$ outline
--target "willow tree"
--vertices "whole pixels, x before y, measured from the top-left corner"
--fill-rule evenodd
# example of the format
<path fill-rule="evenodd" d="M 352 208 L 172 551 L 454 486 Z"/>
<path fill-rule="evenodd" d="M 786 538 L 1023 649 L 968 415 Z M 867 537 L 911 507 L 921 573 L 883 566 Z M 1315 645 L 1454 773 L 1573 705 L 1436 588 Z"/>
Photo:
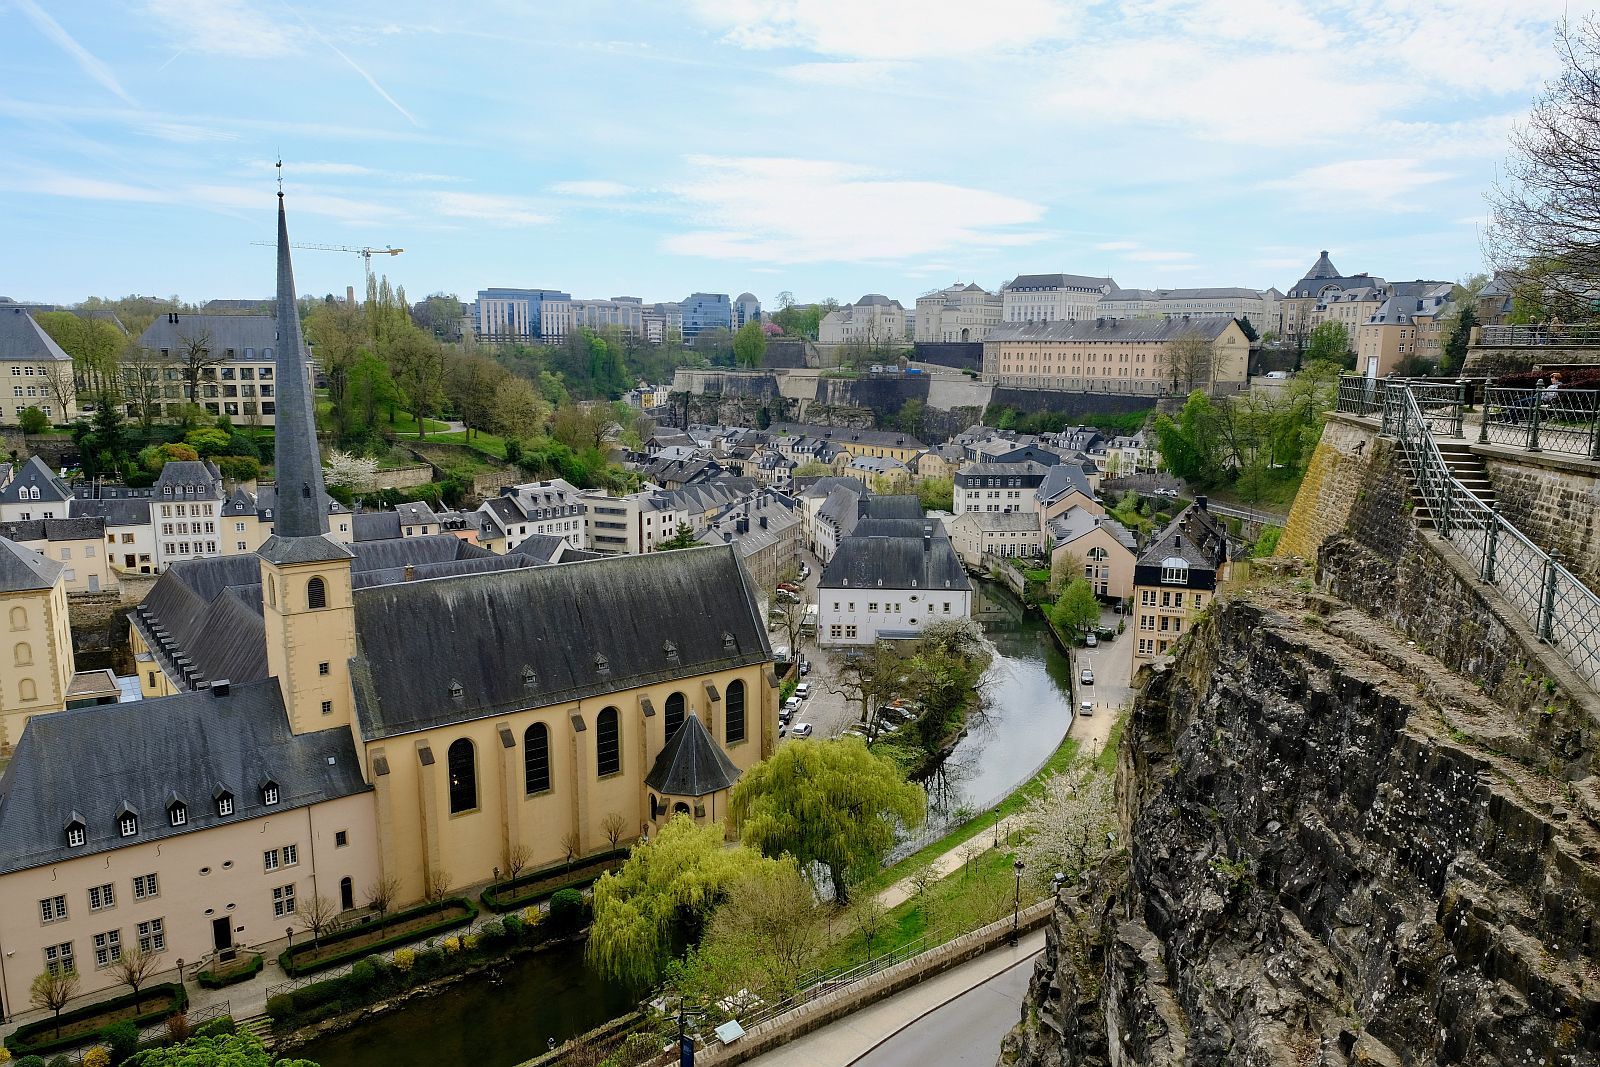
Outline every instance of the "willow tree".
<path fill-rule="evenodd" d="M 590 966 L 603 977 L 636 990 L 648 989 L 660 979 L 679 937 L 697 938 L 708 915 L 724 900 L 733 885 L 775 863 L 747 847 L 725 848 L 721 825 L 698 826 L 688 816 L 674 816 L 654 839 L 634 846 L 624 866 L 603 876 L 595 885 L 593 896 L 594 919 L 584 953 Z"/>
<path fill-rule="evenodd" d="M 922 787 L 907 781 L 900 767 L 890 758 L 871 753 L 861 739 L 850 737 L 827 741 L 797 741 L 780 747 L 775 755 L 745 773 L 732 792 L 729 814 L 744 843 L 769 856 L 792 855 L 803 869 L 815 863 L 827 869 L 836 902 L 845 903 L 850 883 L 877 869 L 895 841 L 898 829 L 919 825 L 926 815 L 926 797 Z"/>

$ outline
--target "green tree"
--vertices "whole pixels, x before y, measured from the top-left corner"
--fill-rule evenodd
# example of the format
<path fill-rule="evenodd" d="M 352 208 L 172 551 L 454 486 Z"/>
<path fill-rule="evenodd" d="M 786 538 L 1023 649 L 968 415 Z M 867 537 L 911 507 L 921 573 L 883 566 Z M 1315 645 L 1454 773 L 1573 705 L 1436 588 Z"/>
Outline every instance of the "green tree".
<path fill-rule="evenodd" d="M 312 1061 L 301 1059 L 274 1059 L 258 1037 L 246 1030 L 235 1033 L 192 1037 L 179 1043 L 143 1050 L 127 1061 L 129 1067 L 318 1067 Z"/>
<path fill-rule="evenodd" d="M 766 351 L 767 341 L 761 323 L 752 321 L 739 328 L 733 339 L 733 347 L 737 363 L 742 367 L 751 368 L 759 367 Z"/>
<path fill-rule="evenodd" d="M 77 993 L 79 981 L 76 971 L 70 968 L 61 970 L 44 970 L 32 980 L 29 989 L 30 1004 L 41 1010 L 51 1010 L 57 1022 L 56 1034 L 59 1038 L 59 1016 L 64 1007 Z"/>
<path fill-rule="evenodd" d="M 1069 582 L 1058 598 L 1052 610 L 1052 620 L 1058 628 L 1075 635 L 1097 625 L 1100 615 L 1100 605 L 1089 582 L 1081 576 Z"/>
<path fill-rule="evenodd" d="M 1462 303 L 1460 310 L 1442 341 L 1440 370 L 1446 374 L 1454 374 L 1459 372 L 1465 363 L 1472 329 L 1478 325 L 1473 302 Z"/>
<path fill-rule="evenodd" d="M 676 937 L 697 938 L 707 917 L 737 883 L 775 862 L 746 847 L 726 848 L 720 824 L 698 826 L 688 816 L 674 816 L 652 840 L 635 845 L 623 867 L 600 878 L 593 891 L 594 920 L 585 949 L 586 960 L 600 976 L 638 990 L 654 986 L 669 961 Z"/>
<path fill-rule="evenodd" d="M 653 549 L 658 552 L 692 548 L 699 544 L 697 536 L 690 525 L 684 522 L 680 522 L 672 537 L 656 544 Z"/>
<path fill-rule="evenodd" d="M 1352 354 L 1349 333 L 1345 325 L 1336 321 L 1325 321 L 1312 330 L 1307 340 L 1303 358 L 1305 362 L 1329 361 L 1337 365 L 1345 365 Z"/>
<path fill-rule="evenodd" d="M 732 886 L 725 901 L 712 914 L 700 944 L 673 972 L 672 985 L 692 1003 L 711 1004 L 745 990 L 759 991 L 767 1000 L 776 1000 L 797 990 L 803 977 L 812 970 L 827 939 L 824 912 L 793 858 L 786 856 L 747 875 Z"/>
<path fill-rule="evenodd" d="M 190 430 L 184 437 L 184 442 L 194 448 L 199 455 L 205 457 L 226 454 L 230 451 L 231 437 L 227 432 L 212 427 Z"/>
<path fill-rule="evenodd" d="M 917 397 L 906 401 L 895 415 L 894 420 L 896 427 L 909 435 L 916 436 L 922 432 L 926 409 L 925 402 Z"/>
<path fill-rule="evenodd" d="M 769 856 L 792 855 L 803 869 L 814 863 L 827 868 L 836 902 L 845 903 L 849 884 L 877 867 L 893 845 L 899 828 L 920 826 L 926 811 L 926 798 L 921 786 L 908 782 L 894 760 L 871 753 L 861 739 L 848 737 L 829 741 L 795 741 L 780 747 L 774 755 L 746 772 L 731 793 L 729 814 L 744 843 Z"/>
<path fill-rule="evenodd" d="M 30 405 L 22 411 L 19 417 L 19 424 L 24 434 L 41 434 L 50 429 L 50 419 L 36 406 Z"/>
<path fill-rule="evenodd" d="M 938 510 L 948 512 L 953 511 L 953 479 L 948 477 L 942 478 L 925 478 L 918 483 L 916 490 L 919 501 L 925 512 Z"/>

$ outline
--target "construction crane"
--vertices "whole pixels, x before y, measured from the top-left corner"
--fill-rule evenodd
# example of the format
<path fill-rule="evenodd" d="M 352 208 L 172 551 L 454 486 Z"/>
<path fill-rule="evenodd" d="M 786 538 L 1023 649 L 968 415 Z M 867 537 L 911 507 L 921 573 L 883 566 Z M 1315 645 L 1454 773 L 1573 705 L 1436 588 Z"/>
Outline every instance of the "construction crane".
<path fill-rule="evenodd" d="M 320 250 L 353 253 L 361 256 L 364 262 L 364 281 L 370 286 L 373 275 L 371 261 L 373 255 L 397 256 L 405 251 L 401 248 L 383 247 L 385 248 L 359 247 L 314 243 L 291 243 L 290 247 L 298 249 Z M 276 241 L 256 241 L 251 244 L 265 246 L 276 246 Z"/>

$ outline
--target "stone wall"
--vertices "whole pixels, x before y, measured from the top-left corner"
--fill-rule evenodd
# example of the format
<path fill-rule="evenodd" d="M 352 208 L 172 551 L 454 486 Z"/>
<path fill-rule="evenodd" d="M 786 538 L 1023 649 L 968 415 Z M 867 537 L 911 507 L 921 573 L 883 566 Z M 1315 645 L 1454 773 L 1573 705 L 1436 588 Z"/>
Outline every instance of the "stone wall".
<path fill-rule="evenodd" d="M 1330 414 L 1292 508 L 1277 550 L 1278 555 L 1313 558 L 1324 539 L 1345 528 L 1359 488 L 1377 454 L 1372 448 L 1377 434 L 1364 423 L 1336 414 Z M 1386 453 L 1382 462 L 1391 463 L 1393 458 Z"/>
<path fill-rule="evenodd" d="M 1493 446 L 1474 446 L 1474 452 L 1484 459 L 1502 516 L 1547 551 L 1557 551 L 1570 570 L 1594 588 L 1600 588 L 1600 493 L 1600 464 L 1551 453 L 1532 454 Z"/>

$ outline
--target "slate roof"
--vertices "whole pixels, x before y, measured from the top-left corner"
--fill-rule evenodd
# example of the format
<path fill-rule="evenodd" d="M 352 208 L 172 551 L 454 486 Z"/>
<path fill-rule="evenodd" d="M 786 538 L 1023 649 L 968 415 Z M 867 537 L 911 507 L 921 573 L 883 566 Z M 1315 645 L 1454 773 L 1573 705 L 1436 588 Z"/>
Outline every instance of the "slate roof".
<path fill-rule="evenodd" d="M 998 476 L 1030 478 L 1044 478 L 1056 464 L 1049 466 L 1030 460 L 1018 462 L 972 462 L 961 467 L 957 473 L 959 477 Z"/>
<path fill-rule="evenodd" d="M 1173 301 L 1199 299 L 1262 299 L 1262 291 L 1244 287 L 1201 287 L 1197 288 L 1156 289 L 1117 289 L 1110 292 L 1104 299 L 1109 302 L 1136 300 Z"/>
<path fill-rule="evenodd" d="M 1198 502 L 1180 513 L 1148 544 L 1138 558 L 1138 565 L 1160 565 L 1164 559 L 1176 556 L 1184 558 L 1193 569 L 1216 571 L 1227 559 L 1226 532 L 1217 519 Z"/>
<path fill-rule="evenodd" d="M 17 592 L 51 589 L 62 571 L 62 565 L 31 549 L 26 548 L 4 537 L 0 537 L 0 592 Z"/>
<path fill-rule="evenodd" d="M 966 513 L 957 517 L 956 523 L 970 523 L 987 532 L 1019 532 L 1038 533 L 1040 529 L 1037 513 L 1016 511 L 1018 512 L 976 512 Z"/>
<path fill-rule="evenodd" d="M 232 685 L 225 696 L 205 690 L 150 700 L 87 707 L 31 718 L 0 783 L 0 874 L 249 820 L 271 810 L 289 810 L 366 791 L 351 734 L 342 729 L 292 735 L 277 680 Z M 68 848 L 65 827 L 76 816 L 84 823 L 86 844 Z M 174 796 L 188 806 L 185 825 L 172 827 L 166 810 Z M 122 837 L 116 823 L 125 807 L 137 815 L 138 834 Z M 234 815 L 217 816 L 215 798 L 220 789 L 234 795 Z M 269 810 L 262 802 L 262 786 L 269 780 L 279 788 L 280 802 Z"/>
<path fill-rule="evenodd" d="M 969 581 L 941 523 L 931 520 L 920 522 L 903 519 L 862 519 L 850 536 L 844 538 L 824 570 L 819 583 L 821 588 L 878 588 L 902 590 L 921 589 L 970 589 Z"/>
<path fill-rule="evenodd" d="M 1063 342 L 1094 341 L 1165 342 L 1187 332 L 1197 332 L 1205 340 L 1214 341 L 1234 322 L 1231 318 L 1220 316 L 1204 316 L 1191 318 L 1112 318 L 1077 320 L 1058 320 L 1042 322 L 1008 324 L 990 333 L 984 342 L 1026 341 Z"/>
<path fill-rule="evenodd" d="M 111 527 L 151 525 L 150 497 L 110 497 L 90 498 L 76 497 L 69 504 L 69 514 L 73 519 L 95 517 Z"/>
<path fill-rule="evenodd" d="M 173 460 L 165 463 L 153 487 L 155 496 L 165 499 L 222 499 L 220 471 L 208 460 L 188 461 Z"/>
<path fill-rule="evenodd" d="M 506 554 L 525 556 L 541 564 L 552 564 L 559 561 L 562 553 L 568 544 L 565 538 L 547 534 L 533 534 L 526 537 Z"/>
<path fill-rule="evenodd" d="M 769 438 L 775 439 L 781 435 L 800 438 L 810 438 L 823 440 L 845 448 L 856 445 L 917 450 L 925 450 L 926 446 L 915 438 L 902 432 L 796 423 L 773 422 L 768 429 Z"/>
<path fill-rule="evenodd" d="M 34 319 L 24 307 L 0 307 L 0 360 L 39 362 L 70 362 L 71 358 Z"/>
<path fill-rule="evenodd" d="M 540 707 L 772 660 L 764 625 L 736 550 L 727 546 L 598 559 L 498 574 L 403 583 L 356 591 L 357 654 L 352 666 L 357 708 L 363 735 L 371 740 L 523 709 Z M 671 659 L 663 645 L 670 640 L 676 647 Z"/>
<path fill-rule="evenodd" d="M 365 542 L 375 540 L 401 538 L 402 528 L 399 514 L 395 511 L 385 510 L 381 511 L 356 513 L 352 518 L 352 532 L 354 542 Z"/>
<path fill-rule="evenodd" d="M 1051 520 L 1048 526 L 1053 543 L 1057 546 L 1071 542 L 1099 527 L 1105 527 L 1118 542 L 1131 552 L 1137 551 L 1137 541 L 1135 535 L 1119 522 L 1107 516 L 1098 516 L 1079 506 L 1073 506 Z"/>
<path fill-rule="evenodd" d="M 98 541 L 104 539 L 106 523 L 102 517 L 77 517 L 28 520 L 0 523 L 0 536 L 21 542 L 45 540 L 50 541 L 67 541 L 92 539 Z"/>
<path fill-rule="evenodd" d="M 235 351 L 235 359 L 242 360 L 245 348 L 254 349 L 253 360 L 264 361 L 274 357 L 267 355 L 278 347 L 276 318 L 270 314 L 197 314 L 177 313 L 175 323 L 170 315 L 161 315 L 141 334 L 137 342 L 140 347 L 154 351 L 165 349 L 176 351 L 201 338 L 208 338 L 212 352 Z M 273 301 L 262 301 L 262 307 L 270 307 Z"/>
<path fill-rule="evenodd" d="M 671 796 L 700 797 L 731 788 L 740 777 L 741 771 L 709 735 L 697 715 L 688 715 L 660 753 L 644 783 L 656 792 Z"/>
<path fill-rule="evenodd" d="M 60 503 L 72 499 L 73 493 L 66 483 L 58 477 L 40 457 L 32 456 L 23 465 L 9 484 L 0 490 L 0 504 L 20 503 L 41 504 Z M 38 489 L 39 495 L 36 500 L 32 498 L 24 499 L 21 494 L 24 489 Z M 0 312 L 0 320 L 5 317 Z"/>
<path fill-rule="evenodd" d="M 923 509 L 919 498 L 912 494 L 896 494 L 892 495 L 871 495 L 862 497 L 860 505 L 860 518 L 865 519 L 896 519 L 919 520 L 923 519 Z"/>
<path fill-rule="evenodd" d="M 864 295 L 850 306 L 866 306 L 901 307 L 900 302 L 889 298 L 882 294 L 870 293 Z"/>
<path fill-rule="evenodd" d="M 852 476 L 821 476 L 798 493 L 802 497 L 826 499 L 835 488 L 844 487 L 863 495 L 868 491 L 865 483 Z"/>
<path fill-rule="evenodd" d="M 1017 276 L 1004 286 L 1002 290 L 1045 290 L 1071 288 L 1101 291 L 1118 289 L 1115 281 L 1108 277 L 1094 277 L 1069 274 L 1034 274 Z"/>
<path fill-rule="evenodd" d="M 1075 463 L 1061 463 L 1050 467 L 1043 481 L 1035 492 L 1036 499 L 1043 504 L 1048 504 L 1063 497 L 1075 490 L 1094 500 L 1095 495 L 1088 478 L 1081 466 Z"/>

